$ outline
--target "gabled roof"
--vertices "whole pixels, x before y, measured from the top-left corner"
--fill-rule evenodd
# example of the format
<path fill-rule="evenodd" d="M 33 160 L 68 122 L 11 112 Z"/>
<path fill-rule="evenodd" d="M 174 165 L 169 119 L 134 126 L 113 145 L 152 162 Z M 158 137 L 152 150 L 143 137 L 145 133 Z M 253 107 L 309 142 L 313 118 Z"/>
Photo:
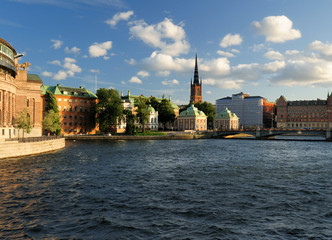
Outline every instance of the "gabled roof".
<path fill-rule="evenodd" d="M 215 119 L 238 119 L 238 118 L 236 114 L 231 112 L 228 108 L 224 108 L 220 113 L 216 114 Z"/>

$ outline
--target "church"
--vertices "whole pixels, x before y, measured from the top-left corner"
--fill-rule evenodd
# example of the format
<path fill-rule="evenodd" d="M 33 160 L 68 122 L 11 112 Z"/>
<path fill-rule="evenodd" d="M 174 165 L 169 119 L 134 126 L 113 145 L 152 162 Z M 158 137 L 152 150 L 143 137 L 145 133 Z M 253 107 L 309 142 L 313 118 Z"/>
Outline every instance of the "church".
<path fill-rule="evenodd" d="M 194 81 L 191 80 L 191 89 L 190 102 L 194 104 L 198 102 L 202 103 L 202 80 L 199 80 L 198 68 L 197 59 L 197 55 L 196 53 L 195 62 L 194 79 Z"/>

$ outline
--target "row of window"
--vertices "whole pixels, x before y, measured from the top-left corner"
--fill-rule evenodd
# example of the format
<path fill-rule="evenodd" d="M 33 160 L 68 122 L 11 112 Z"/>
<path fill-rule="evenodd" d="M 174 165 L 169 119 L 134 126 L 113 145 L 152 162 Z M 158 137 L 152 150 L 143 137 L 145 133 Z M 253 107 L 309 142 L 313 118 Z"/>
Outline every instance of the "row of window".
<path fill-rule="evenodd" d="M 86 108 L 82 107 L 79 107 L 79 110 L 77 106 L 74 107 L 74 110 L 71 105 L 68 109 L 67 106 L 64 106 L 63 109 L 63 111 L 68 111 L 72 112 L 70 111 L 79 112 L 89 112 L 89 108 L 85 107 Z M 50 109 L 48 108 L 50 107 L 46 106 L 44 107 L 45 111 L 47 111 Z M 60 106 L 58 106 L 59 111 L 62 111 L 62 107 Z"/>
<path fill-rule="evenodd" d="M 80 121 L 81 120 L 84 119 L 84 116 L 79 116 Z M 68 115 L 68 118 L 71 119 L 73 118 L 72 115 Z M 75 115 L 74 118 L 75 120 L 78 119 L 77 115 Z M 67 119 L 67 115 L 64 115 L 63 118 L 66 119 Z M 60 117 L 61 119 L 61 116 Z"/>
<path fill-rule="evenodd" d="M 85 122 L 86 123 L 79 122 L 81 123 L 74 122 L 76 123 L 70 122 L 68 124 L 70 126 L 79 126 L 77 125 L 82 126 L 84 125 L 85 126 L 89 125 Z M 64 122 L 63 124 L 65 127 L 66 125 L 67 127 L 67 122 Z"/>
<path fill-rule="evenodd" d="M 329 125 L 326 123 L 307 123 L 309 124 L 303 123 L 304 124 L 300 123 L 289 123 L 288 122 L 287 127 L 305 127 L 303 128 L 310 127 L 308 128 L 313 127 L 326 127 Z"/>

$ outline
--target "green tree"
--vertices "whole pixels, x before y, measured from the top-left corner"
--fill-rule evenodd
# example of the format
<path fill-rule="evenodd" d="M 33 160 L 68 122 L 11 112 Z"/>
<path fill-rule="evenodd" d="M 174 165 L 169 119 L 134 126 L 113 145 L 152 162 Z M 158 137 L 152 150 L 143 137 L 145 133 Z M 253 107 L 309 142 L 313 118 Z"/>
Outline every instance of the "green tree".
<path fill-rule="evenodd" d="M 51 91 L 47 90 L 46 92 L 47 98 L 48 96 L 49 109 L 44 118 L 42 122 L 44 129 L 45 129 L 58 136 L 59 136 L 61 132 L 60 121 L 59 111 L 57 101 L 54 95 Z M 45 126 L 44 123 L 44 119 L 45 121 Z M 52 114 L 51 112 L 52 110 Z M 46 121 L 45 119 L 46 117 Z"/>
<path fill-rule="evenodd" d="M 23 139 L 24 137 L 24 132 L 29 133 L 31 132 L 32 127 L 29 114 L 27 109 L 25 107 L 19 114 L 15 121 L 17 129 L 23 129 Z"/>
<path fill-rule="evenodd" d="M 149 98 L 149 103 L 156 111 L 160 111 L 159 110 L 160 103 L 156 97 L 152 96 Z"/>
<path fill-rule="evenodd" d="M 126 109 L 125 111 L 124 109 L 124 114 L 126 117 L 126 134 L 133 135 L 136 133 L 136 129 L 135 122 L 136 118 L 134 114 L 130 110 Z"/>
<path fill-rule="evenodd" d="M 48 98 L 49 106 L 49 110 L 53 110 L 56 114 L 57 113 L 59 112 L 58 107 L 57 101 L 54 95 L 51 91 L 47 90 L 46 93 L 46 94 Z"/>
<path fill-rule="evenodd" d="M 208 128 L 212 129 L 213 127 L 214 118 L 216 113 L 216 110 L 214 105 L 208 102 L 205 101 L 202 103 L 199 102 L 195 104 L 195 108 L 196 107 L 200 110 L 204 112 L 207 116 L 207 120 Z"/>
<path fill-rule="evenodd" d="M 138 121 L 141 124 L 142 128 L 143 133 L 145 130 L 145 124 L 148 120 L 149 114 L 150 113 L 146 111 L 148 100 L 147 98 L 140 96 L 135 100 L 135 102 L 134 106 L 136 107 L 136 113 L 137 111 L 136 117 Z"/>
<path fill-rule="evenodd" d="M 159 108 L 157 108 L 158 112 L 158 121 L 162 123 L 164 129 L 166 128 L 166 124 L 169 123 L 173 123 L 175 119 L 175 115 L 174 110 L 169 100 L 165 99 L 162 99 L 159 105 Z"/>
<path fill-rule="evenodd" d="M 55 110 L 51 109 L 50 109 L 42 121 L 43 128 L 48 131 L 54 134 L 59 135 L 60 135 L 61 131 L 60 125 L 59 114 L 53 111 Z"/>
<path fill-rule="evenodd" d="M 113 89 L 108 89 L 102 88 L 98 90 L 97 91 L 97 96 L 99 101 L 96 105 L 97 121 L 99 124 L 99 129 L 104 132 L 107 133 L 111 132 L 116 126 L 123 116 L 123 107 L 121 103 L 121 97 L 119 96 L 119 92 Z"/>

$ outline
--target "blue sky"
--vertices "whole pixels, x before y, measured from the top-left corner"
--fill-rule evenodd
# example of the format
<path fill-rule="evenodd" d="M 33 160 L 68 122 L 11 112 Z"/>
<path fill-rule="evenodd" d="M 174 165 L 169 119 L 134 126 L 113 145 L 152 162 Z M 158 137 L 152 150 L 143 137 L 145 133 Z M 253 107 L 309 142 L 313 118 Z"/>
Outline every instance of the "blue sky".
<path fill-rule="evenodd" d="M 199 75 L 203 82 L 203 100 L 213 103 L 217 99 L 241 92 L 265 97 L 270 101 L 274 101 L 282 94 L 289 100 L 326 98 L 327 93 L 332 91 L 332 31 L 330 26 L 332 21 L 332 1 L 326 0 L 315 1 L 311 0 L 205 0 L 169 0 L 165 1 L 149 0 L 3 0 L 1 4 L 0 29 L 2 38 L 9 42 L 19 53 L 25 53 L 19 63 L 29 61 L 31 65 L 28 71 L 40 75 L 45 85 L 60 85 L 75 87 L 84 86 L 94 92 L 97 78 L 97 88 L 114 88 L 126 94 L 129 88 L 132 94 L 158 97 L 171 95 L 173 101 L 179 104 L 188 104 L 190 95 L 190 81 L 193 77 L 195 53 L 198 53 Z"/>

